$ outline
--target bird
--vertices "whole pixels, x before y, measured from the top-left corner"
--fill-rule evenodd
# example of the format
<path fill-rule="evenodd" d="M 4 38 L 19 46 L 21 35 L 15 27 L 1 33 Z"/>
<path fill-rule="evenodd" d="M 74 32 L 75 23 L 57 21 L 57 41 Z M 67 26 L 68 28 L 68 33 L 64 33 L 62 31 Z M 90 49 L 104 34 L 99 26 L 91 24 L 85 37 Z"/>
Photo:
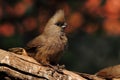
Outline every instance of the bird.
<path fill-rule="evenodd" d="M 111 66 L 103 69 L 99 71 L 95 74 L 96 76 L 101 77 L 107 80 L 120 80 L 120 65 L 114 65 L 116 66 Z"/>
<path fill-rule="evenodd" d="M 57 11 L 48 21 L 45 27 L 44 28 L 43 32 L 32 40 L 28 42 L 26 46 L 27 46 L 26 51 L 26 52 L 30 54 L 27 55 L 30 55 L 32 53 L 33 54 L 32 57 L 40 63 L 44 65 L 48 65 L 50 64 L 54 65 L 58 64 L 59 61 L 63 53 L 66 48 L 68 40 L 66 36 L 65 29 L 67 26 L 66 19 L 65 21 L 64 11 L 60 9 L 60 10 Z"/>

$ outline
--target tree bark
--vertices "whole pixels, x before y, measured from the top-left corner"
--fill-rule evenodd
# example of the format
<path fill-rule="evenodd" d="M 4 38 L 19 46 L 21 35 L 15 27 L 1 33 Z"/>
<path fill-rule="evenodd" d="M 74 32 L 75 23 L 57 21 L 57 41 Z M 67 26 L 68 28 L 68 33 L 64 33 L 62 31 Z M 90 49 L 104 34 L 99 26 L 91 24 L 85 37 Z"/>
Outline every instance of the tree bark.
<path fill-rule="evenodd" d="M 69 71 L 65 69 L 62 70 L 62 72 L 60 72 L 48 66 L 43 66 L 35 60 L 32 58 L 28 56 L 19 55 L 14 53 L 10 52 L 0 49 L 0 79 L 7 80 L 86 80 L 86 79 L 82 77 L 78 74 L 71 71 Z"/>

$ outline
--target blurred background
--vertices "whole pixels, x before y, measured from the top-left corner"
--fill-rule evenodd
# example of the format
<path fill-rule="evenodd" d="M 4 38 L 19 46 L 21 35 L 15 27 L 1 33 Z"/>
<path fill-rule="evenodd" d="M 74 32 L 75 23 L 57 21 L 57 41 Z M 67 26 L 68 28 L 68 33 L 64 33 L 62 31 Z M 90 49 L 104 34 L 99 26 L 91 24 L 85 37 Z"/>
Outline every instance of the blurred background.
<path fill-rule="evenodd" d="M 65 31 L 69 39 L 68 49 L 65 52 L 60 62 L 61 65 L 65 63 L 66 68 L 69 70 L 80 72 L 91 73 L 95 73 L 101 69 L 105 67 L 111 66 L 114 65 L 119 64 L 120 60 L 120 4 L 119 6 L 120 0 L 0 0 L 0 48 L 3 49 L 8 50 L 8 48 L 17 47 L 25 47 L 26 43 L 35 37 L 39 34 L 41 34 L 43 30 L 45 25 L 50 17 L 59 9 L 63 9 L 65 12 L 66 20 L 68 24 L 68 26 Z"/>

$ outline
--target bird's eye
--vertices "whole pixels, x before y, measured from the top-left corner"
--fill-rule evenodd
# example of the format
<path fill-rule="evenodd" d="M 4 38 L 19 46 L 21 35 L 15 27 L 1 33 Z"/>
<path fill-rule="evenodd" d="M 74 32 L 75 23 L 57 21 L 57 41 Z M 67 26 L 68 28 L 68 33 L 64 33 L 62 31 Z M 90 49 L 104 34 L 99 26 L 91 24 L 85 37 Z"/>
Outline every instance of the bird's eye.
<path fill-rule="evenodd" d="M 64 25 L 64 22 L 59 22 L 57 23 L 56 24 L 56 25 L 61 27 L 62 26 Z"/>

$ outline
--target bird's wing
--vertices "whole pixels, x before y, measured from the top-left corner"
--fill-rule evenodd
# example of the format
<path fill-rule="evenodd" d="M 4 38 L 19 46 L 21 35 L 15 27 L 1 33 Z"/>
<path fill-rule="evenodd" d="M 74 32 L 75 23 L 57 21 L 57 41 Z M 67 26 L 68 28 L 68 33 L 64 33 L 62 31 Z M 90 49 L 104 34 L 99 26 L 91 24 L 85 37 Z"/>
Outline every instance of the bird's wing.
<path fill-rule="evenodd" d="M 43 45 L 44 45 L 45 40 L 44 37 L 40 36 L 37 37 L 31 41 L 29 43 L 28 41 L 27 48 L 34 48 L 39 46 L 39 47 Z"/>

